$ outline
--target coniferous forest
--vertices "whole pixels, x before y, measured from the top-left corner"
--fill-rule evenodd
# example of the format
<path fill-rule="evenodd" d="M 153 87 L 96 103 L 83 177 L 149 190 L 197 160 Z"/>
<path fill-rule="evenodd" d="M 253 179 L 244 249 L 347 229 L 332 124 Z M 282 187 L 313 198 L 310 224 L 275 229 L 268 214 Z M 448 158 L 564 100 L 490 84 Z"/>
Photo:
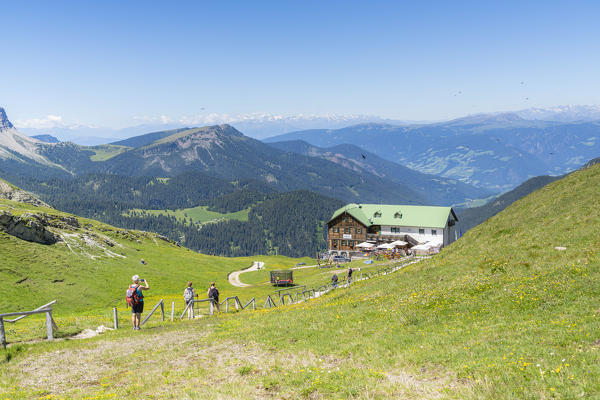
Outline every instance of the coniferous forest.
<path fill-rule="evenodd" d="M 322 228 L 335 209 L 343 205 L 342 201 L 304 190 L 285 192 L 277 192 L 266 183 L 252 180 L 229 181 L 197 172 L 192 172 L 169 178 L 143 177 L 131 177 L 107 174 L 91 174 L 69 179 L 63 178 L 52 178 L 38 181 L 31 178 L 14 177 L 15 183 L 31 191 L 57 209 L 101 221 L 124 228 L 156 232 L 189 248 L 207 254 L 227 256 L 243 256 L 259 254 L 278 254 L 296 257 L 312 255 L 327 248 Z M 200 224 L 189 219 L 179 219 L 172 215 L 151 213 L 145 210 L 172 210 L 206 205 L 208 210 L 223 213 L 230 213 L 248 209 L 248 221 L 224 220 Z"/>

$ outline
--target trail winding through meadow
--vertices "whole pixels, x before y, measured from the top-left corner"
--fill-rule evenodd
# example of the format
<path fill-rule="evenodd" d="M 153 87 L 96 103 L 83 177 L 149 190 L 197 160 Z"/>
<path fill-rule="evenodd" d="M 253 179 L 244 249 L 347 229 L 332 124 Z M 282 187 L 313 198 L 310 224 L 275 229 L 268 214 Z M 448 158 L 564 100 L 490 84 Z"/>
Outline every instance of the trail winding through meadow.
<path fill-rule="evenodd" d="M 241 282 L 239 278 L 241 273 L 255 271 L 264 268 L 264 262 L 256 261 L 250 267 L 243 270 L 233 272 L 229 274 L 228 279 L 230 284 L 237 287 L 246 287 L 251 285 Z"/>

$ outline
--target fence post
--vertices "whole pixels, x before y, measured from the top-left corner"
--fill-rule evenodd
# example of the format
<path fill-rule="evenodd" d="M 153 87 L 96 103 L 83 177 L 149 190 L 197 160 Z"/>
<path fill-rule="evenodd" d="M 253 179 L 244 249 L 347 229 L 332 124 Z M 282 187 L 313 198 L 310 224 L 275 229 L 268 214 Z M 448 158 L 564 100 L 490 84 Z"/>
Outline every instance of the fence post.
<path fill-rule="evenodd" d="M 256 309 L 256 302 L 254 298 L 252 303 L 253 309 L 254 312 Z"/>
<path fill-rule="evenodd" d="M 195 302 L 192 298 L 191 303 L 191 318 L 192 320 L 195 319 Z"/>
<path fill-rule="evenodd" d="M 117 330 L 118 328 L 118 319 L 117 308 L 115 307 L 113 307 L 113 319 L 114 329 Z"/>
<path fill-rule="evenodd" d="M 211 297 L 210 306 L 210 315 L 213 315 L 214 313 L 214 301 Z"/>
<path fill-rule="evenodd" d="M 175 303 L 173 300 L 172 304 L 171 313 L 171 322 L 173 322 L 174 318 L 174 313 Z"/>
<path fill-rule="evenodd" d="M 0 317 L 0 344 L 4 350 L 5 348 L 6 350 L 6 339 L 4 325 L 4 321 L 2 317 Z"/>
<path fill-rule="evenodd" d="M 237 296 L 235 298 L 235 304 L 236 310 L 239 310 L 239 300 Z"/>
<path fill-rule="evenodd" d="M 228 313 L 229 303 L 228 299 L 226 299 L 225 302 L 225 312 Z"/>
<path fill-rule="evenodd" d="M 160 306 L 161 310 L 161 319 L 164 323 L 165 318 L 164 307 L 164 302 L 161 298 Z"/>
<path fill-rule="evenodd" d="M 51 309 L 46 312 L 46 324 L 48 340 L 50 341 L 54 339 L 53 334 L 52 317 L 52 313 Z"/>

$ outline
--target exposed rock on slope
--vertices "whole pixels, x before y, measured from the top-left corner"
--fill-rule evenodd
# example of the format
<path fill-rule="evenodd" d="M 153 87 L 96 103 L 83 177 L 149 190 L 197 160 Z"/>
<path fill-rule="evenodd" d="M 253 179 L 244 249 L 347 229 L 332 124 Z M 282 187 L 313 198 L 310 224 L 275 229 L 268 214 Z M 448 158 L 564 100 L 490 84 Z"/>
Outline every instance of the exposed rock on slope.
<path fill-rule="evenodd" d="M 47 229 L 43 219 L 40 215 L 34 214 L 25 214 L 21 216 L 16 216 L 6 212 L 3 212 L 0 216 L 0 229 L 11 235 L 27 241 L 43 244 L 53 244 L 61 240 L 59 236 Z"/>
<path fill-rule="evenodd" d="M 40 206 L 51 207 L 28 192 L 11 185 L 1 179 L 0 180 L 0 199 L 5 199 L 23 203 L 31 204 L 35 206 Z"/>

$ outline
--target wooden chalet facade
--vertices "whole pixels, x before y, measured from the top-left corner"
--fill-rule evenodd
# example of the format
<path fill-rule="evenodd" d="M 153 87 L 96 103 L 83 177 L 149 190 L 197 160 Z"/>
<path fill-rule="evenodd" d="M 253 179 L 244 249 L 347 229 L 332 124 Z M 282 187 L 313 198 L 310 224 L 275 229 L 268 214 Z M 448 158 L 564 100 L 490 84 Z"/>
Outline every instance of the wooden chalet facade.
<path fill-rule="evenodd" d="M 328 222 L 328 236 L 329 250 L 350 251 L 355 251 L 357 245 L 367 240 L 367 234 L 368 228 L 357 219 L 348 213 L 343 213 Z"/>

